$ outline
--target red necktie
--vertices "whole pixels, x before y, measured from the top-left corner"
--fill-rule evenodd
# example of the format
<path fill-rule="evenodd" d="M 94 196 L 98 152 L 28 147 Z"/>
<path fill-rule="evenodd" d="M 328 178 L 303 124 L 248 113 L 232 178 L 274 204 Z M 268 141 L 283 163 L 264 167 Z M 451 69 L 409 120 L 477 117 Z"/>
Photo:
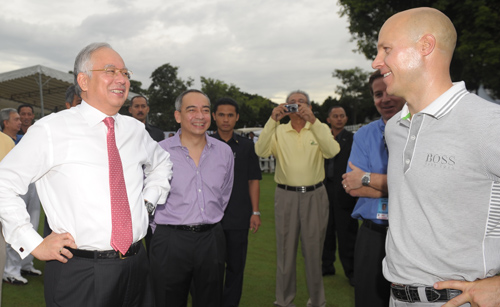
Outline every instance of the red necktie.
<path fill-rule="evenodd" d="M 125 255 L 133 241 L 131 214 L 125 184 L 121 159 L 116 145 L 114 127 L 114 119 L 111 117 L 106 117 L 103 121 L 108 128 L 107 137 L 107 142 L 109 169 L 109 179 L 111 202 L 112 234 L 111 235 L 111 247 Z"/>

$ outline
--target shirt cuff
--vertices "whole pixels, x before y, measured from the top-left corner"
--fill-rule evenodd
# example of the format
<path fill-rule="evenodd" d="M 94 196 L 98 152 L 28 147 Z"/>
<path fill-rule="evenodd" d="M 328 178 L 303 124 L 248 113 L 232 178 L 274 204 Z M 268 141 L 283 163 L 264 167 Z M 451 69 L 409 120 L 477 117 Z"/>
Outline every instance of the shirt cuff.
<path fill-rule="evenodd" d="M 16 241 L 11 243 L 11 246 L 20 256 L 23 259 L 29 255 L 36 247 L 42 243 L 43 238 L 32 228 L 25 233 Z"/>
<path fill-rule="evenodd" d="M 155 205 L 157 205 L 160 198 L 160 194 L 159 188 L 158 188 L 151 187 L 144 190 L 143 193 L 144 200 L 146 200 L 150 202 Z"/>

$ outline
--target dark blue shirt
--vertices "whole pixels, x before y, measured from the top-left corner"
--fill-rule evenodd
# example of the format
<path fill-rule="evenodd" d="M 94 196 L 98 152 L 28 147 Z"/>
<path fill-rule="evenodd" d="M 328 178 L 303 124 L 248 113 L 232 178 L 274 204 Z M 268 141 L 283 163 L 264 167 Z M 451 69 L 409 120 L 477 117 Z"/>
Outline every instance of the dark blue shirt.
<path fill-rule="evenodd" d="M 24 135 L 18 134 L 16 135 L 16 139 L 13 139 L 14 143 L 17 145 L 23 136 Z"/>

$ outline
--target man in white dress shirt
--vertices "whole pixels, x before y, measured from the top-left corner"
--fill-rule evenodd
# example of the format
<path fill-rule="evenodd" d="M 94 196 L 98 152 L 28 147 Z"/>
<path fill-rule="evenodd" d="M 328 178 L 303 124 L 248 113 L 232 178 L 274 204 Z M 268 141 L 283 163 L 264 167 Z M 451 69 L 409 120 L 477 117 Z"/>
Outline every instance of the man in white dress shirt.
<path fill-rule="evenodd" d="M 30 253 L 39 259 L 47 261 L 45 269 L 45 298 L 47 306 L 150 306 L 148 291 L 149 269 L 146 254 L 141 242 L 147 231 L 148 217 L 157 203 L 164 203 L 170 188 L 168 180 L 171 176 L 171 164 L 168 153 L 162 149 L 150 138 L 137 120 L 117 113 L 129 94 L 130 74 L 119 54 L 106 43 L 94 43 L 84 48 L 77 56 L 74 69 L 76 87 L 83 100 L 81 105 L 43 118 L 31 127 L 21 143 L 0 163 L 0 216 L 6 241 L 24 258 Z M 43 239 L 32 226 L 23 201 L 19 196 L 25 193 L 31 181 L 36 184 L 52 233 Z M 116 191 L 123 191 L 119 196 L 128 202 L 119 205 L 120 218 L 116 214 Z M 126 239 L 115 237 L 117 225 L 126 229 Z M 119 188 L 109 191 L 120 181 Z M 125 241 L 127 247 L 115 243 Z M 121 165 L 116 167 L 117 159 Z"/>

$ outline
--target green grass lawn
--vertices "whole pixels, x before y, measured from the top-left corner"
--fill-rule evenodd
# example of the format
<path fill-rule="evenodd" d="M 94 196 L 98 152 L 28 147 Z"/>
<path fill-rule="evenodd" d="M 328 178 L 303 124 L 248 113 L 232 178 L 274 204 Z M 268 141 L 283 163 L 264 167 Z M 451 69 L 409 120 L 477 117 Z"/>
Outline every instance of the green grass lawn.
<path fill-rule="evenodd" d="M 257 233 L 249 235 L 249 243 L 243 293 L 240 305 L 242 307 L 250 307 L 271 306 L 274 301 L 276 261 L 275 246 L 274 215 L 273 209 L 274 203 L 274 193 L 275 185 L 272 174 L 263 174 L 261 185 L 260 207 L 262 224 Z M 43 276 L 41 277 L 28 277 L 29 283 L 25 286 L 15 286 L 3 283 L 3 289 L 2 306 L 7 307 L 32 307 L 44 306 L 43 289 Z M 347 279 L 344 275 L 342 267 L 337 259 L 335 266 L 337 272 L 336 276 L 328 276 L 324 278 L 324 283 L 327 305 L 331 307 L 347 307 L 354 306 L 354 290 L 349 284 Z M 297 261 L 297 293 L 295 301 L 296 306 L 306 306 L 308 295 L 305 280 L 304 264 L 299 245 Z M 44 262 L 35 260 L 35 267 L 44 271 Z M 40 234 L 43 229 L 43 215 L 40 224 Z"/>

